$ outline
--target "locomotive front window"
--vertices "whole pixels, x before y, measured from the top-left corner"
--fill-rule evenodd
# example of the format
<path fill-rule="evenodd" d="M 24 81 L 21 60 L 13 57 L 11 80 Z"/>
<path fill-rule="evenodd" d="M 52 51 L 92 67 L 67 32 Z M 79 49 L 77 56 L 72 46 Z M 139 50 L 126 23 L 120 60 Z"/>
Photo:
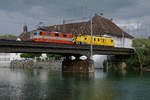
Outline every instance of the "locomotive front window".
<path fill-rule="evenodd" d="M 49 37 L 51 33 L 47 33 L 48 35 Z"/>
<path fill-rule="evenodd" d="M 113 40 L 110 41 L 113 42 Z"/>
<path fill-rule="evenodd" d="M 37 32 L 34 32 L 35 37 L 37 34 Z"/>
<path fill-rule="evenodd" d="M 63 37 L 66 37 L 68 35 L 64 34 L 63 33 Z"/>
<path fill-rule="evenodd" d="M 84 39 L 87 40 L 87 38 Z"/>
<path fill-rule="evenodd" d="M 55 34 L 56 37 L 60 36 L 58 35 L 60 34 Z"/>

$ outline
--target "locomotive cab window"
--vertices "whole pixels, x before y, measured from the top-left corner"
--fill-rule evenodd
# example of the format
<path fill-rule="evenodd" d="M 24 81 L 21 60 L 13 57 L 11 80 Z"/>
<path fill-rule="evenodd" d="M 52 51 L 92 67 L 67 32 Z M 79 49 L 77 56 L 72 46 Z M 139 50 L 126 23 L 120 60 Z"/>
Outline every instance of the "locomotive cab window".
<path fill-rule="evenodd" d="M 64 34 L 63 33 L 63 37 L 66 37 L 68 35 Z"/>
<path fill-rule="evenodd" d="M 96 41 L 96 38 L 94 38 L 94 41 Z"/>
<path fill-rule="evenodd" d="M 42 32 L 39 32 L 39 35 L 42 35 Z"/>
<path fill-rule="evenodd" d="M 37 34 L 37 32 L 34 32 L 35 37 Z"/>
<path fill-rule="evenodd" d="M 113 42 L 113 40 L 110 41 Z"/>
<path fill-rule="evenodd" d="M 98 39 L 98 43 L 100 41 L 99 37 Z"/>
<path fill-rule="evenodd" d="M 55 34 L 56 37 L 59 37 L 59 34 Z"/>
<path fill-rule="evenodd" d="M 87 38 L 84 39 L 87 40 Z"/>
<path fill-rule="evenodd" d="M 51 34 L 51 33 L 47 33 L 49 37 Z"/>

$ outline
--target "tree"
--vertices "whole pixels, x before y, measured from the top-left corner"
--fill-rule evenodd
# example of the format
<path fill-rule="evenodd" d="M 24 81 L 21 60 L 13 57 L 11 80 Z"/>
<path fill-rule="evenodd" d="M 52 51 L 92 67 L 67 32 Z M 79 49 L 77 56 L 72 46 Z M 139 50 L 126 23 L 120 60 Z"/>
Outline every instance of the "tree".
<path fill-rule="evenodd" d="M 136 48 L 136 52 L 140 65 L 140 70 L 144 69 L 143 68 L 144 63 L 146 58 L 145 53 L 146 49 L 144 48 Z"/>
<path fill-rule="evenodd" d="M 143 66 L 149 66 L 150 64 L 150 53 L 149 55 L 150 51 L 150 40 L 148 39 L 135 39 L 133 42 L 133 47 L 135 47 L 135 53 L 134 57 L 130 58 L 128 61 L 130 60 L 130 62 L 132 58 L 136 57 L 138 57 L 134 59 L 138 59 L 139 64 L 141 71 L 143 68 Z M 136 61 L 137 60 L 132 61 L 135 63 Z"/>
<path fill-rule="evenodd" d="M 9 34 L 7 35 L 1 35 L 0 38 L 1 39 L 14 40 L 15 40 L 19 37 L 14 35 Z"/>
<path fill-rule="evenodd" d="M 46 54 L 48 58 L 53 57 L 57 59 L 59 59 L 64 56 L 57 54 L 52 54 L 48 53 Z"/>
<path fill-rule="evenodd" d="M 140 64 L 138 58 L 137 60 L 138 56 L 137 54 L 133 54 L 133 56 L 132 54 L 130 58 L 129 58 L 127 62 L 127 66 L 131 67 L 135 66 L 133 67 L 139 67 Z"/>
<path fill-rule="evenodd" d="M 19 56 L 22 58 L 31 58 L 40 57 L 41 55 L 41 53 L 23 53 Z"/>

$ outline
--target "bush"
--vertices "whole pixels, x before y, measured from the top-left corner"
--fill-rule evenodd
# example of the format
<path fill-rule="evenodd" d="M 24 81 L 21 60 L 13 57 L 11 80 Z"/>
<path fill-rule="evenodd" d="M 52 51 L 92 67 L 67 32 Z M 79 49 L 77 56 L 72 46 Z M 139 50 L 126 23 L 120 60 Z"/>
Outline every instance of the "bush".
<path fill-rule="evenodd" d="M 128 60 L 127 63 L 128 68 L 129 67 L 139 67 L 140 65 L 137 54 L 132 55 Z"/>
<path fill-rule="evenodd" d="M 127 62 L 127 64 L 129 67 L 133 67 L 131 66 L 136 67 L 140 67 L 141 70 L 144 66 L 145 67 L 150 66 L 150 39 L 140 38 L 136 38 L 138 39 L 134 39 L 133 42 L 133 46 L 135 49 L 135 54 L 130 57 Z"/>
<path fill-rule="evenodd" d="M 48 58 L 53 57 L 56 59 L 59 59 L 64 56 L 56 54 L 50 54 L 48 53 L 46 54 Z"/>
<path fill-rule="evenodd" d="M 41 55 L 41 53 L 23 53 L 19 56 L 22 58 L 31 58 L 40 57 Z"/>

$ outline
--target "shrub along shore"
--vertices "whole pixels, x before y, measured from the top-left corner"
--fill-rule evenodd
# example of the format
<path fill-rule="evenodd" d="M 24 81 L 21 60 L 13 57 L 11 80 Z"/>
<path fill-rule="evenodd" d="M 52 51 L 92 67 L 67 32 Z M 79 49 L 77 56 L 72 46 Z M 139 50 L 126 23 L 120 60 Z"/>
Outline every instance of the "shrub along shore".
<path fill-rule="evenodd" d="M 125 62 L 127 66 L 126 65 L 127 70 L 137 70 L 150 71 L 150 39 L 146 38 L 135 38 L 133 41 L 133 48 L 135 49 L 135 53 Z M 108 60 L 105 60 L 103 63 L 104 69 L 116 70 L 120 70 L 121 68 L 121 66 L 119 62 L 113 63 Z"/>
<path fill-rule="evenodd" d="M 132 68 L 136 69 L 134 68 L 138 69 L 137 68 L 141 70 L 150 71 L 150 39 L 142 38 L 137 38 L 133 40 L 133 46 L 135 49 L 135 54 L 131 55 L 131 56 L 126 63 L 127 63 L 128 68 Z"/>

